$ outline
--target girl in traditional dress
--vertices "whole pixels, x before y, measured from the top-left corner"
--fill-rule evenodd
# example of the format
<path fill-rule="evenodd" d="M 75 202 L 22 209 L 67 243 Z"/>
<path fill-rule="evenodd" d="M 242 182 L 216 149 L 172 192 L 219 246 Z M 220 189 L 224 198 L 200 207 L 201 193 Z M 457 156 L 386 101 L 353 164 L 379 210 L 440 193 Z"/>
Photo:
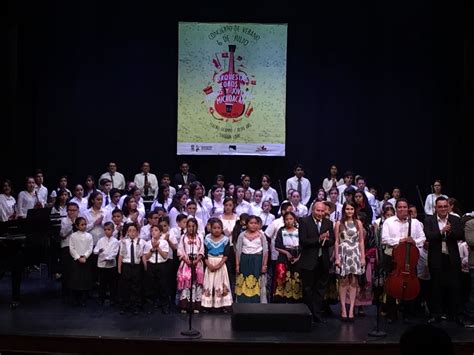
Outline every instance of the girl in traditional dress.
<path fill-rule="evenodd" d="M 204 251 L 206 267 L 204 278 L 204 289 L 201 303 L 204 308 L 213 308 L 226 310 L 232 303 L 232 295 L 230 289 L 230 283 L 226 263 L 230 250 L 230 241 L 228 237 L 223 234 L 223 226 L 221 221 L 216 218 L 211 218 L 209 222 L 211 230 L 211 234 L 207 235 L 204 241 L 205 253 Z"/>
<path fill-rule="evenodd" d="M 273 300 L 276 303 L 293 303 L 302 301 L 302 287 L 301 280 L 297 265 L 300 255 L 299 239 L 298 234 L 298 230 L 296 226 L 296 215 L 292 212 L 288 212 L 283 215 L 285 225 L 278 231 L 275 242 L 275 247 L 279 254 L 275 269 L 275 284 Z"/>
<path fill-rule="evenodd" d="M 236 272 L 237 276 L 236 283 L 236 294 L 237 302 L 246 303 L 258 303 L 261 301 L 260 292 L 261 288 L 260 281 L 260 276 L 267 272 L 268 247 L 266 239 L 264 235 L 259 228 L 259 222 L 257 216 L 250 216 L 247 223 L 247 229 L 239 235 L 235 248 L 236 262 Z"/>
<path fill-rule="evenodd" d="M 204 273 L 202 258 L 204 257 L 204 243 L 197 233 L 198 227 L 196 219 L 192 218 L 187 220 L 186 230 L 186 234 L 182 236 L 178 246 L 178 255 L 181 262 L 177 274 L 177 288 L 179 292 L 179 307 L 182 313 L 186 313 L 187 309 L 193 309 L 195 313 L 199 313 L 201 302 L 203 285 Z M 191 297 L 191 287 L 192 289 L 192 300 Z"/>

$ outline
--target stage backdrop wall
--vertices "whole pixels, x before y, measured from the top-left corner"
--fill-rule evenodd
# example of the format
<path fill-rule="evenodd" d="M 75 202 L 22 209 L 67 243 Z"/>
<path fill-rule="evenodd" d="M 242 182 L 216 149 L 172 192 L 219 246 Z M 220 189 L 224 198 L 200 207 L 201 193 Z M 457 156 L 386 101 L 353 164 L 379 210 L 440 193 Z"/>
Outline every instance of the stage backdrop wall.
<path fill-rule="evenodd" d="M 16 7 L 8 23 L 10 31 L 2 40 L 6 62 L 1 68 L 7 80 L 0 83 L 7 91 L 10 105 L 2 118 L 2 159 L 0 176 L 13 178 L 18 191 L 24 177 L 37 167 L 45 169 L 48 187 L 54 187 L 59 176 L 64 173 L 70 175 L 70 183 L 82 182 L 87 174 L 100 175 L 110 159 L 116 161 L 120 170 L 130 179 L 138 172 L 142 161 L 149 160 L 155 173 L 176 172 L 180 160 L 186 159 L 200 179 L 209 187 L 216 173 L 223 172 L 228 180 L 237 182 L 241 173 L 250 174 L 253 186 L 258 187 L 262 173 L 271 175 L 275 188 L 290 175 L 295 162 L 303 163 L 315 189 L 320 185 L 331 163 L 337 163 L 341 172 L 348 169 L 367 177 L 369 185 L 376 185 L 381 192 L 399 184 L 403 194 L 419 205 L 416 186 L 426 195 L 434 178 L 441 178 L 445 183 L 447 193 L 465 201 L 464 207 L 471 210 L 473 155 L 462 146 L 469 134 L 463 116 L 472 118 L 472 71 L 464 71 L 472 58 L 472 46 L 464 50 L 462 8 L 456 3 L 435 5 L 430 1 L 398 3 L 374 1 L 360 2 L 316 2 L 310 6 L 304 3 L 277 1 L 261 5 L 259 1 L 236 9 L 233 3 L 216 6 L 214 2 L 200 2 L 190 6 L 175 2 L 173 11 L 165 10 L 159 2 L 36 2 L 28 8 L 12 1 Z M 176 156 L 178 103 L 179 21 L 183 22 L 256 23 L 288 23 L 285 148 L 286 157 L 228 156 Z M 264 78 L 258 76 L 255 90 Z"/>

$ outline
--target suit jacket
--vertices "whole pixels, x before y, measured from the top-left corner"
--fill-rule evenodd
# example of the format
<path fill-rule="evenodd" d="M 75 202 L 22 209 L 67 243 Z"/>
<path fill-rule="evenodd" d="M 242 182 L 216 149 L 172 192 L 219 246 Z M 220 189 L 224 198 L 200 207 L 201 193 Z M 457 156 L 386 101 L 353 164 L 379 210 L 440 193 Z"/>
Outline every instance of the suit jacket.
<path fill-rule="evenodd" d="M 312 216 L 312 215 L 299 219 L 299 243 L 302 249 L 299 263 L 299 267 L 306 270 L 314 270 L 318 265 L 319 261 L 318 254 L 320 249 L 322 249 L 322 258 L 323 266 L 329 270 L 330 264 L 330 258 L 328 248 L 334 245 L 335 241 L 335 237 L 333 228 L 333 224 L 329 219 L 323 218 L 320 231 L 319 232 Z M 329 239 L 322 245 L 319 240 L 319 235 L 329 230 Z"/>
<path fill-rule="evenodd" d="M 431 268 L 442 268 L 442 239 L 443 237 L 440 231 L 436 214 L 431 216 L 427 216 L 424 221 L 424 230 L 426 239 L 429 243 L 428 260 L 428 266 Z M 452 229 L 450 233 L 446 237 L 446 243 L 451 263 L 454 268 L 461 269 L 461 263 L 457 241 L 464 239 L 464 234 L 460 218 L 448 214 L 448 221 L 451 225 Z"/>
<path fill-rule="evenodd" d="M 183 176 L 181 173 L 177 173 L 174 178 L 174 183 L 175 187 L 178 187 L 178 185 L 182 185 L 181 186 L 185 184 L 184 181 Z M 187 183 L 187 184 L 191 184 L 189 183 L 196 181 L 196 176 L 192 173 L 188 172 Z"/>

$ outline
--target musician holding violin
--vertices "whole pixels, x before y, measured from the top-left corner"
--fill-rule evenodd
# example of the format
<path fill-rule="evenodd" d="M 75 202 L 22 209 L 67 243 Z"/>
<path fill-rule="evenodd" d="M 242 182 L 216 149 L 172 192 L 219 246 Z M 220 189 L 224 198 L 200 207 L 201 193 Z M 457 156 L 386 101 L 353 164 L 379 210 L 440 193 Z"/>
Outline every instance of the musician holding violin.
<path fill-rule="evenodd" d="M 419 283 L 416 274 L 416 268 L 419 255 L 419 249 L 421 249 L 426 239 L 422 224 L 418 220 L 409 218 L 409 212 L 408 203 L 405 198 L 401 198 L 396 201 L 395 207 L 396 215 L 386 219 L 382 228 L 382 244 L 384 251 L 384 267 L 387 275 L 386 286 L 387 299 L 386 303 L 387 307 L 387 314 L 388 322 L 390 323 L 397 319 L 396 299 L 401 299 L 403 306 L 403 316 L 405 321 L 409 322 L 408 318 L 413 307 L 413 301 L 419 293 Z M 400 285 L 399 289 L 392 290 L 388 285 Z"/>
<path fill-rule="evenodd" d="M 453 320 L 462 325 L 463 323 L 460 316 L 462 312 L 460 299 L 461 291 L 461 262 L 458 245 L 457 241 L 464 238 L 463 229 L 460 218 L 449 214 L 448 205 L 448 198 L 441 196 L 435 200 L 435 215 L 425 217 L 424 229 L 429 246 L 428 259 L 428 266 L 430 271 L 432 286 L 431 299 L 432 316 L 429 320 L 429 323 L 440 322 L 443 309 L 443 304 L 447 304 L 448 308 L 448 319 Z M 442 298 L 446 293 L 448 297 L 447 302 Z"/>

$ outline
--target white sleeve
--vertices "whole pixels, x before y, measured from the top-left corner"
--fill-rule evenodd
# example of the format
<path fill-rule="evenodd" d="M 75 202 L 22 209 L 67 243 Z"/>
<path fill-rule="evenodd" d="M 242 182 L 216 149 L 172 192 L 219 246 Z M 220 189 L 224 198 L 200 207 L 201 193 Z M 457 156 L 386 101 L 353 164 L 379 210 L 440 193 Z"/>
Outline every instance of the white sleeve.
<path fill-rule="evenodd" d="M 431 198 L 431 194 L 427 196 L 425 203 L 424 210 L 426 215 L 432 215 L 433 213 L 432 214 Z"/>
<path fill-rule="evenodd" d="M 79 259 L 80 257 L 80 256 L 76 249 L 76 237 L 75 239 L 73 235 L 70 239 L 69 244 L 69 249 L 71 257 L 75 260 Z"/>
<path fill-rule="evenodd" d="M 88 234 L 90 238 L 89 237 L 88 243 L 88 247 L 86 253 L 85 252 L 85 257 L 87 258 L 92 254 L 93 248 L 93 238 L 91 234 Z"/>
<path fill-rule="evenodd" d="M 120 244 L 118 240 L 115 240 L 112 246 L 109 250 L 105 256 L 105 260 L 113 260 L 117 257 L 119 250 L 119 246 Z"/>
<path fill-rule="evenodd" d="M 308 183 L 306 187 L 304 193 L 303 191 L 304 198 L 302 202 L 305 206 L 308 203 L 311 197 L 311 184 L 309 180 L 308 181 L 307 179 Z"/>
<path fill-rule="evenodd" d="M 274 206 L 278 206 L 280 205 L 277 191 L 274 189 L 272 190 L 273 194 L 273 198 L 272 205 Z"/>

